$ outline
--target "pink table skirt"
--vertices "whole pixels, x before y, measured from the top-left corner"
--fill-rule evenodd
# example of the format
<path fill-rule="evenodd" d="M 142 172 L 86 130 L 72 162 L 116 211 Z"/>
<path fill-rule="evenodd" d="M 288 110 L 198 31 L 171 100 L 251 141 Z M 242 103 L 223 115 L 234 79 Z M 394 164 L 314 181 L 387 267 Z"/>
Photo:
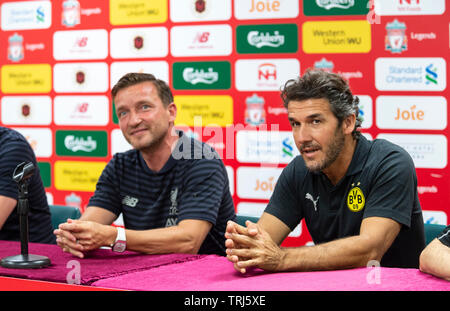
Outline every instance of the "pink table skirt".
<path fill-rule="evenodd" d="M 182 262 L 188 260 L 193 260 L 204 257 L 204 255 L 176 254 L 158 255 L 147 255 L 134 252 L 115 253 L 108 249 L 99 249 L 86 254 L 85 258 L 81 259 L 64 252 L 56 245 L 29 243 L 29 254 L 39 255 L 48 257 L 51 262 L 51 266 L 39 269 L 15 269 L 0 267 L 0 276 L 12 277 L 63 283 L 74 282 L 74 268 L 78 269 L 79 277 L 79 281 L 75 284 L 88 285 L 104 278 L 110 278 L 133 272 L 154 268 L 159 266 Z M 11 241 L 0 241 L 0 259 L 10 256 L 20 254 L 20 243 Z"/>
<path fill-rule="evenodd" d="M 232 264 L 223 257 L 212 255 L 195 260 L 163 266 L 152 269 L 100 280 L 91 285 L 96 286 L 134 290 L 175 291 L 414 291 L 418 290 L 425 291 L 450 291 L 450 282 L 423 273 L 416 269 L 378 268 L 362 268 L 346 270 L 309 272 L 268 273 L 257 269 L 243 275 L 235 271 Z"/>

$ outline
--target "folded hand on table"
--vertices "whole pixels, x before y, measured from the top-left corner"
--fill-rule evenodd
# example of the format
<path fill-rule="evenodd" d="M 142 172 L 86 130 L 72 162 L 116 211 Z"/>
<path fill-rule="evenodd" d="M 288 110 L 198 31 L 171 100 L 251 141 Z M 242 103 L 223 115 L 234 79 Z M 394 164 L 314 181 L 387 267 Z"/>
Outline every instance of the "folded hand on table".
<path fill-rule="evenodd" d="M 254 267 L 269 271 L 276 271 L 279 267 L 283 256 L 283 252 L 273 240 L 268 233 L 257 224 L 247 221 L 245 227 L 230 221 L 227 225 L 225 236 L 227 239 L 225 243 L 226 249 L 227 259 L 233 263 L 236 270 L 242 273 L 245 273 L 247 268 Z"/>
<path fill-rule="evenodd" d="M 102 246 L 111 246 L 109 245 L 115 241 L 111 241 L 111 237 L 115 236 L 114 232 L 111 232 L 117 230 L 113 227 L 104 225 L 94 222 L 68 219 L 67 222 L 59 225 L 58 229 L 53 231 L 57 238 L 56 241 L 58 246 L 60 246 L 64 252 L 68 252 L 80 258 L 84 258 L 84 252 L 100 248 Z"/>

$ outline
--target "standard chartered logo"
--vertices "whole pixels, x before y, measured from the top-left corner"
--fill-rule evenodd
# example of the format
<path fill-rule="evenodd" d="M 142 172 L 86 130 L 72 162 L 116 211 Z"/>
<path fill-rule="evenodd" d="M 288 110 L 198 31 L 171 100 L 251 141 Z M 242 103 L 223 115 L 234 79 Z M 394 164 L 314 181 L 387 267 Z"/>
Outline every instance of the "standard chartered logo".
<path fill-rule="evenodd" d="M 219 77 L 219 73 L 214 71 L 210 66 L 206 72 L 202 69 L 199 70 L 192 67 L 188 67 L 183 70 L 183 77 L 184 81 L 193 85 L 195 85 L 199 83 L 212 84 L 218 81 Z"/>
<path fill-rule="evenodd" d="M 293 149 L 292 144 L 289 138 L 287 138 L 282 141 L 283 148 L 282 146 L 282 149 L 283 157 L 287 156 L 289 157 L 293 157 Z"/>
<path fill-rule="evenodd" d="M 45 21 L 45 17 L 44 10 L 42 7 L 43 6 L 39 6 L 36 11 L 36 20 L 41 23 Z"/>
<path fill-rule="evenodd" d="M 432 83 L 437 85 L 438 83 L 437 79 L 438 77 L 437 72 L 437 68 L 432 64 L 431 64 L 425 68 L 426 74 L 425 79 L 426 77 L 426 84 L 428 84 Z"/>
<path fill-rule="evenodd" d="M 69 135 L 64 139 L 64 143 L 65 147 L 73 152 L 82 151 L 86 152 L 90 152 L 94 151 L 97 147 L 97 141 L 93 140 L 91 136 L 89 136 L 85 139 L 81 137 L 76 137 L 73 135 Z"/>
<path fill-rule="evenodd" d="M 334 8 L 348 9 L 349 8 L 354 6 L 354 0 L 316 0 L 316 3 L 318 6 L 328 10 Z"/>
<path fill-rule="evenodd" d="M 265 47 L 265 46 L 274 47 L 278 47 L 284 44 L 285 40 L 285 36 L 279 34 L 279 31 L 275 31 L 273 35 L 272 35 L 268 33 L 262 33 L 258 31 L 250 31 L 247 36 L 247 40 L 249 44 L 258 48 Z"/>

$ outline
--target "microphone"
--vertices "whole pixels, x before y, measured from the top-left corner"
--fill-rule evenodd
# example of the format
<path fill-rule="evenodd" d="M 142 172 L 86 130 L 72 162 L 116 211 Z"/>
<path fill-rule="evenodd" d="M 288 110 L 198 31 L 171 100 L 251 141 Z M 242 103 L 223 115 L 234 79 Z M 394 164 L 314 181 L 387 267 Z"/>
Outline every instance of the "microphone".
<path fill-rule="evenodd" d="M 38 255 L 28 254 L 28 247 L 29 238 L 28 227 L 28 214 L 29 210 L 28 199 L 28 184 L 30 179 L 33 175 L 35 168 L 32 162 L 27 162 L 29 163 L 21 162 L 14 170 L 12 178 L 18 185 L 19 191 L 17 208 L 20 224 L 20 231 L 21 253 L 20 255 L 16 255 L 3 258 L 0 262 L 1 266 L 6 268 L 21 269 L 27 269 L 42 268 L 50 265 L 50 261 L 47 257 Z"/>

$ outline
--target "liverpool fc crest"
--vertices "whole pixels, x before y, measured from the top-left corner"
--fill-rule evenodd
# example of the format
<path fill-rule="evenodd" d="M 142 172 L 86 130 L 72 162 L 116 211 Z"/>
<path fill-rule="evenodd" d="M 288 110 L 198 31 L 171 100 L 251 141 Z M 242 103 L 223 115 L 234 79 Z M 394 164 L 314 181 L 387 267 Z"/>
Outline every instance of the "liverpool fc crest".
<path fill-rule="evenodd" d="M 385 40 L 385 49 L 393 53 L 401 53 L 407 50 L 407 37 L 405 33 L 406 27 L 405 23 L 401 23 L 396 18 L 393 22 L 387 23 L 386 28 L 387 34 Z"/>

